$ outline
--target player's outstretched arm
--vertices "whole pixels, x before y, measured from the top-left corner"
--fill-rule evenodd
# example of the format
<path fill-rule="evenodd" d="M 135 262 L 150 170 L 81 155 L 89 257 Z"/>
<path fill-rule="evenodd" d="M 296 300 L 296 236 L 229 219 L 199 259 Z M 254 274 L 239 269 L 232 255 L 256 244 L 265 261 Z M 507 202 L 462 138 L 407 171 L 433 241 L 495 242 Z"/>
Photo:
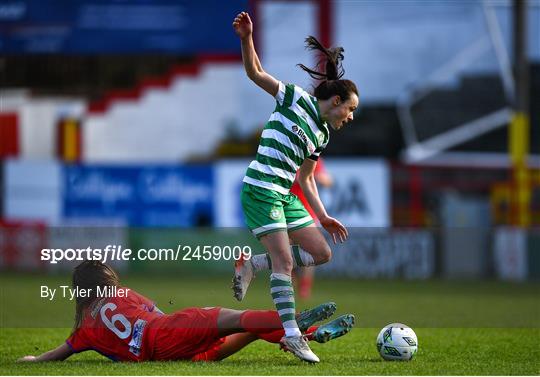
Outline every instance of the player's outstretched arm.
<path fill-rule="evenodd" d="M 275 97 L 278 91 L 279 83 L 274 77 L 264 71 L 254 47 L 253 39 L 252 35 L 253 31 L 253 24 L 247 12 L 240 12 L 235 18 L 232 25 L 241 42 L 242 56 L 244 66 L 247 76 L 256 84 L 271 95 Z"/>
<path fill-rule="evenodd" d="M 314 176 L 314 174 L 317 162 L 308 158 L 301 165 L 297 176 L 298 182 L 308 202 L 314 211 L 318 218 L 320 223 L 332 237 L 334 244 L 338 241 L 343 242 L 348 238 L 348 232 L 345 226 L 336 219 L 328 215 L 320 198 L 318 192 Z"/>
<path fill-rule="evenodd" d="M 65 343 L 56 348 L 50 351 L 44 353 L 38 356 L 26 356 L 19 359 L 18 362 L 32 362 L 55 361 L 60 361 L 64 360 L 70 356 L 74 353 L 72 349 Z"/>

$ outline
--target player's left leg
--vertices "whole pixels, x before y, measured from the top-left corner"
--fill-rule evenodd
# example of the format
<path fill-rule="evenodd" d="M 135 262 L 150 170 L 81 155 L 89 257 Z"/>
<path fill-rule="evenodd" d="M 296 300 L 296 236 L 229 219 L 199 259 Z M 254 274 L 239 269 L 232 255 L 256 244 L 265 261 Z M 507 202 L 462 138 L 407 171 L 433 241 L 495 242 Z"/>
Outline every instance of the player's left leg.
<path fill-rule="evenodd" d="M 233 289 L 235 298 L 241 301 L 243 298 L 252 280 L 255 276 L 256 272 L 264 270 L 273 270 L 272 265 L 272 261 L 269 253 L 253 255 L 250 260 L 242 258 L 235 262 L 235 274 L 232 281 L 233 282 L 232 289 Z M 329 259 L 326 255 L 321 260 L 316 260 L 312 255 L 304 250 L 298 244 L 294 244 L 289 247 L 293 268 L 311 267 L 317 264 L 324 263 Z"/>
<path fill-rule="evenodd" d="M 221 360 L 237 352 L 255 340 L 260 339 L 273 343 L 281 343 L 284 333 L 279 315 L 276 311 L 262 310 L 250 310 L 240 311 L 226 308 L 222 308 L 218 316 L 217 326 L 221 337 L 226 336 L 224 343 L 220 345 L 216 352 L 212 353 L 211 360 Z M 342 316 L 334 321 L 318 327 L 312 324 L 327 318 L 333 314 L 336 308 L 334 303 L 324 303 L 313 309 L 307 310 L 297 315 L 296 318 L 299 324 L 306 333 L 306 338 L 322 343 L 346 334 L 351 329 L 354 322 L 354 316 L 350 315 Z"/>
<path fill-rule="evenodd" d="M 307 226 L 289 231 L 289 237 L 293 245 L 298 245 L 300 250 L 309 254 L 313 257 L 314 265 L 318 265 L 326 263 L 331 260 L 332 253 L 331 248 L 318 227 L 314 223 Z"/>
<path fill-rule="evenodd" d="M 271 343 L 280 343 L 285 331 L 281 328 L 267 333 L 255 333 L 245 332 L 233 334 L 226 337 L 224 342 L 215 352 L 211 353 L 210 359 L 200 358 L 206 360 L 217 361 L 222 360 L 234 354 L 256 340 L 261 339 Z M 352 328 L 354 324 L 354 316 L 349 314 L 338 317 L 337 319 L 321 326 L 311 326 L 306 329 L 306 339 L 312 341 L 323 343 L 342 336 L 348 333 Z"/>
<path fill-rule="evenodd" d="M 246 332 L 246 330 L 242 327 L 241 320 L 242 315 L 245 311 L 241 310 L 237 310 L 225 308 L 221 308 L 217 318 L 217 322 L 218 336 L 223 337 L 228 336 L 234 334 Z M 279 323 L 279 327 L 281 327 L 281 323 Z"/>
<path fill-rule="evenodd" d="M 237 333 L 248 332 L 255 334 L 263 334 L 273 332 L 277 330 L 282 330 L 282 323 L 277 311 L 271 310 L 246 310 L 242 311 L 225 308 L 221 308 L 217 318 L 218 336 L 222 337 Z M 294 316 L 301 332 L 304 332 L 315 323 L 328 318 L 334 314 L 336 310 L 336 304 L 332 302 L 326 302 L 312 309 L 305 310 Z"/>
<path fill-rule="evenodd" d="M 311 216 L 297 197 L 293 195 L 289 195 L 285 197 L 286 203 L 283 208 L 284 214 L 286 219 L 288 235 L 291 244 L 290 251 L 292 258 L 293 268 L 302 267 L 308 267 L 323 264 L 327 262 L 331 259 L 332 253 L 330 246 L 319 229 L 315 224 Z M 249 274 L 250 278 L 258 271 L 272 269 L 272 260 L 267 253 L 252 256 L 250 262 L 242 265 L 249 267 Z"/>
<path fill-rule="evenodd" d="M 302 267 L 310 267 L 326 263 L 331 259 L 332 254 L 331 249 L 319 228 L 312 223 L 303 227 L 289 230 L 288 236 L 291 244 L 291 253 L 293 264 L 293 268 Z M 268 254 L 269 253 L 253 255 L 249 261 L 242 261 L 237 267 L 241 274 L 246 274 L 245 270 L 249 272 L 249 282 L 257 271 L 272 269 L 272 261 Z"/>

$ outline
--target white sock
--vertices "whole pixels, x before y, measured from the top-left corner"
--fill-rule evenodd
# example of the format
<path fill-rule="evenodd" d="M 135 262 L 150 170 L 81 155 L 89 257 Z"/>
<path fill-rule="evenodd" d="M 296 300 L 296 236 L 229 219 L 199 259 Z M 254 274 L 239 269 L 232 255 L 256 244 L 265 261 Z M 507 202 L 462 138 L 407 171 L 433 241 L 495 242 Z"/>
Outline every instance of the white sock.
<path fill-rule="evenodd" d="M 268 253 L 264 253 L 266 254 L 258 254 L 251 257 L 251 262 L 253 267 L 255 271 L 267 270 L 271 269 L 271 261 Z"/>
<path fill-rule="evenodd" d="M 296 313 L 295 310 L 295 304 L 294 291 L 291 277 L 285 274 L 277 273 L 273 273 L 270 275 L 271 287 L 271 294 L 285 332 L 286 337 L 302 336 L 295 318 Z"/>
<path fill-rule="evenodd" d="M 291 251 L 293 258 L 293 266 L 296 267 L 303 267 L 314 266 L 315 264 L 313 256 L 309 253 L 304 250 L 298 245 L 292 245 L 291 247 Z"/>
<path fill-rule="evenodd" d="M 315 262 L 313 256 L 309 253 L 304 250 L 298 245 L 291 245 L 291 254 L 293 257 L 293 267 L 303 267 L 314 266 Z M 255 271 L 267 270 L 272 268 L 271 261 L 269 254 L 265 253 L 266 254 L 258 254 L 251 257 L 251 262 L 253 266 Z"/>

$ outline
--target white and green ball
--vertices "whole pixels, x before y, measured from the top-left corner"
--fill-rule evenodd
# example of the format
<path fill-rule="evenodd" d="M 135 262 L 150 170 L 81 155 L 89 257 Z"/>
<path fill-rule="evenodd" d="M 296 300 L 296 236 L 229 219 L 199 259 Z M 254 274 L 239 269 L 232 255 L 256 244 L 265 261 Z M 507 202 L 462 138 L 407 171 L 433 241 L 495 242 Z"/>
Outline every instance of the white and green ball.
<path fill-rule="evenodd" d="M 404 324 L 398 323 L 393 323 L 384 327 L 377 336 L 377 348 L 381 356 L 385 360 L 399 360 L 403 361 L 410 360 L 414 357 L 418 350 L 418 342 L 416 334 L 411 328 Z"/>

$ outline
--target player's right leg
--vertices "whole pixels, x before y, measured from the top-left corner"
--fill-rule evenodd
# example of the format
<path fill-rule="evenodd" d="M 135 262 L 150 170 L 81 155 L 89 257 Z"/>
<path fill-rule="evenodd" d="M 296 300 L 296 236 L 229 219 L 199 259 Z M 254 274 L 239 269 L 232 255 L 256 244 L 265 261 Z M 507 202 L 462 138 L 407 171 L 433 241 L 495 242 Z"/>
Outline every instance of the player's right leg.
<path fill-rule="evenodd" d="M 241 198 L 242 207 L 246 223 L 248 227 L 255 237 L 259 239 L 268 234 L 274 232 L 283 232 L 287 230 L 287 225 L 280 194 L 275 192 L 248 184 L 244 184 L 242 189 Z M 235 263 L 235 271 L 232 282 L 234 296 L 237 300 L 242 301 L 253 278 L 258 265 L 254 265 L 253 261 L 241 259 Z M 271 269 L 271 254 L 262 254 L 264 261 L 258 258 L 259 265 L 262 261 L 267 269 Z"/>
<path fill-rule="evenodd" d="M 271 294 L 285 332 L 285 336 L 281 340 L 281 345 L 286 349 L 302 360 L 313 363 L 320 362 L 319 358 L 313 353 L 303 336 L 296 321 L 295 314 L 295 300 L 291 277 L 293 265 L 293 257 L 290 252 L 289 241 L 288 234 L 284 231 L 280 231 L 264 235 L 260 240 L 263 245 L 268 251 L 271 257 L 272 263 L 272 273 L 270 276 L 271 289 Z"/>
<path fill-rule="evenodd" d="M 257 339 L 261 339 L 273 343 L 279 343 L 284 334 L 283 329 L 277 330 L 272 330 L 275 326 L 280 325 L 276 312 L 272 311 L 251 310 L 247 310 L 243 312 L 234 311 L 229 309 L 222 309 L 224 315 L 220 322 L 222 326 L 233 327 L 233 328 L 242 327 L 245 332 L 235 333 L 226 337 L 221 345 L 215 350 L 209 353 L 210 358 L 206 357 L 200 359 L 216 361 L 221 360 L 239 351 Z M 323 343 L 342 336 L 348 333 L 354 324 L 354 316 L 349 314 L 338 317 L 337 319 L 319 327 L 312 326 L 314 323 L 324 319 L 331 315 L 335 309 L 335 303 L 324 303 L 313 309 L 304 312 L 297 316 L 297 321 L 302 321 L 303 325 L 308 327 L 302 331 L 307 331 L 306 339 Z M 303 315 L 303 319 L 298 318 Z M 204 356 L 208 356 L 205 352 Z"/>
<path fill-rule="evenodd" d="M 313 219 L 294 195 L 283 195 L 279 193 L 251 185 L 244 184 L 241 199 L 246 222 L 253 235 L 260 240 L 264 237 L 271 237 L 271 233 L 290 231 L 313 225 Z M 286 255 L 279 257 L 280 250 L 271 252 L 266 246 L 267 253 L 255 255 L 249 260 L 240 260 L 236 262 L 232 288 L 236 299 L 241 301 L 244 297 L 256 271 L 269 270 L 276 271 L 272 263 L 282 264 L 284 260 L 291 261 L 293 266 L 311 266 L 317 263 L 313 256 L 297 245 L 290 246 L 287 237 L 286 246 Z M 275 243 L 271 240 L 270 245 Z M 279 236 L 280 240 L 284 236 Z M 323 259 L 327 257 L 323 254 Z"/>
<path fill-rule="evenodd" d="M 245 184 L 243 187 L 241 199 L 244 213 L 248 227 L 260 241 L 268 252 L 272 265 L 272 272 L 270 276 L 271 294 L 285 332 L 282 342 L 283 346 L 291 351 L 295 355 L 303 360 L 310 362 L 319 362 L 318 358 L 310 349 L 302 335 L 295 320 L 295 300 L 291 277 L 293 265 L 293 257 L 289 243 L 289 237 L 287 233 L 288 225 L 283 206 L 287 201 L 284 195 L 276 192 Z M 233 282 L 233 288 L 237 299 L 242 300 L 245 289 L 238 296 L 236 287 L 246 287 L 236 273 Z M 302 222 L 301 226 L 306 226 L 314 222 L 310 217 Z"/>

